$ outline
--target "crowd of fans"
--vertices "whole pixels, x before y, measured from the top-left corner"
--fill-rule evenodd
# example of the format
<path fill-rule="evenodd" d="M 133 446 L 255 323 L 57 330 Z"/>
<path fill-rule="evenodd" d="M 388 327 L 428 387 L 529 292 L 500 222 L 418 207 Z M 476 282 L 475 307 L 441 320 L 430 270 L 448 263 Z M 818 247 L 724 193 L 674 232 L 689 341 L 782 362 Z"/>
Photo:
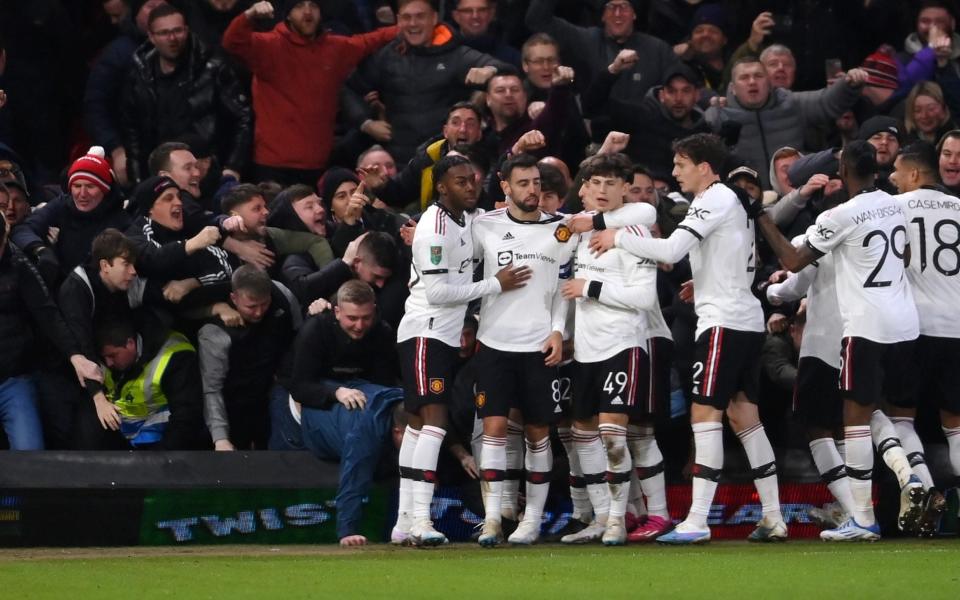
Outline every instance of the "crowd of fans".
<path fill-rule="evenodd" d="M 296 436 L 287 403 L 302 405 L 302 425 L 380 440 L 403 428 L 403 415 L 395 410 L 399 372 L 394 340 L 408 291 L 412 224 L 435 197 L 433 165 L 452 152 L 469 158 L 482 189 L 480 207 L 491 210 L 504 200 L 497 169 L 508 154 L 531 153 L 540 158 L 541 206 L 547 212 L 578 213 L 581 162 L 591 155 L 623 152 L 634 162 L 629 200 L 656 206 L 658 235 L 669 236 L 690 205 L 672 179 L 673 140 L 697 133 L 718 133 L 733 152 L 727 180 L 763 201 L 787 238 L 804 232 L 821 211 L 846 197 L 837 175 L 837 152 L 851 140 L 866 140 L 876 148 L 881 188 L 897 193 L 887 180 L 899 148 L 917 139 L 937 145 L 941 183 L 960 192 L 960 135 L 952 116 L 960 111 L 960 45 L 953 2 L 939 1 L 461 0 L 189 0 L 33 0 L 0 7 L 0 418 L 11 449 L 212 448 L 219 450 L 309 447 L 315 454 L 375 464 L 377 445 Z M 763 353 L 763 417 L 775 445 L 787 444 L 786 421 L 805 313 L 803 302 L 766 307 L 768 336 Z M 658 293 L 676 345 L 672 380 L 678 398 L 690 396 L 695 313 L 681 295 L 690 267 L 682 263 L 658 273 Z M 780 266 L 758 237 L 757 295 Z M 467 473 L 474 475 L 467 422 L 449 445 Z M 345 411 L 367 403 L 369 420 L 322 421 L 333 406 Z M 464 363 L 472 356 L 476 321 L 467 318 L 461 343 Z M 663 446 L 684 454 L 687 441 Z"/>

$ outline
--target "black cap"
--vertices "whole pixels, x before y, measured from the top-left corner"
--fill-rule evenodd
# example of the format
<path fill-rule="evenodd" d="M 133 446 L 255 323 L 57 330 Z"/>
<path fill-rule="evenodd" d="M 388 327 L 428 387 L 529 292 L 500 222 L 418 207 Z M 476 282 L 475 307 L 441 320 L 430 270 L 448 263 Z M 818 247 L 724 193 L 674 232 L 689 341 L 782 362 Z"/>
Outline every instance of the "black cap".
<path fill-rule="evenodd" d="M 168 176 L 153 176 L 141 182 L 137 187 L 134 192 L 132 200 L 128 210 L 137 216 L 148 215 L 155 201 L 168 189 L 179 189 L 176 183 Z"/>
<path fill-rule="evenodd" d="M 867 140 L 874 135 L 883 132 L 889 133 L 895 136 L 899 142 L 901 139 L 899 124 L 897 120 L 891 117 L 882 115 L 878 115 L 870 118 L 863 122 L 858 132 L 857 139 L 862 140 Z"/>
<path fill-rule="evenodd" d="M 682 62 L 678 62 L 667 70 L 663 78 L 663 83 L 666 84 L 676 77 L 681 77 L 698 88 L 703 87 L 703 81 L 699 74 L 690 67 Z"/>

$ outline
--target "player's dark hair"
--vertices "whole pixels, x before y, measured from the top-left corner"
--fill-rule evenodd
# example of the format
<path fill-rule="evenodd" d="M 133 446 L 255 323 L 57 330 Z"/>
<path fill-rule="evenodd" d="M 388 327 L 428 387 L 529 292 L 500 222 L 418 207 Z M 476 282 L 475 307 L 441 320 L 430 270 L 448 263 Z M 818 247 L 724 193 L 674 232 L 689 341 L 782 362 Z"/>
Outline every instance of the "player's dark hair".
<path fill-rule="evenodd" d="M 674 141 L 672 145 L 673 152 L 689 159 L 695 164 L 708 163 L 713 173 L 719 175 L 723 172 L 723 167 L 728 155 L 726 147 L 719 136 L 712 134 L 699 133 Z"/>
<path fill-rule="evenodd" d="M 530 154 L 522 153 L 511 156 L 501 165 L 500 172 L 500 176 L 503 181 L 509 181 L 513 170 L 519 168 L 526 168 L 537 167 L 537 158 Z"/>
<path fill-rule="evenodd" d="M 638 164 L 634 164 L 631 169 L 631 176 L 630 181 L 632 182 L 633 177 L 639 174 L 650 178 L 652 182 L 655 178 L 651 171 L 644 165 Z"/>
<path fill-rule="evenodd" d="M 561 199 L 568 193 L 568 186 L 565 178 L 562 172 L 555 166 L 545 163 L 538 163 L 538 168 L 540 172 L 541 182 L 541 192 L 545 193 L 550 192 L 556 193 Z"/>
<path fill-rule="evenodd" d="M 243 265 L 234 272 L 231 278 L 231 288 L 233 292 L 238 293 L 242 292 L 253 298 L 261 299 L 266 298 L 271 296 L 272 288 L 272 283 L 270 277 L 266 272 L 251 265 Z"/>
<path fill-rule="evenodd" d="M 168 3 L 164 3 L 155 7 L 149 12 L 147 21 L 148 29 L 152 30 L 152 26 L 155 21 L 161 18 L 178 14 L 182 16 L 186 23 L 186 17 L 182 10 Z"/>
<path fill-rule="evenodd" d="M 91 245 L 91 263 L 96 268 L 101 260 L 106 260 L 111 264 L 117 258 L 123 258 L 131 263 L 135 262 L 138 254 L 136 245 L 120 231 L 114 228 L 107 228 L 94 238 Z"/>
<path fill-rule="evenodd" d="M 459 143 L 449 149 L 463 155 L 468 158 L 473 165 L 483 173 L 489 172 L 490 167 L 490 157 L 483 149 L 480 143 L 467 144 L 465 143 Z"/>
<path fill-rule="evenodd" d="M 943 146 L 947 140 L 952 139 L 960 139 L 960 129 L 953 129 L 943 134 L 937 144 L 936 148 L 938 155 L 942 152 Z"/>
<path fill-rule="evenodd" d="M 358 257 L 365 261 L 370 261 L 382 268 L 393 270 L 396 265 L 398 257 L 398 252 L 396 243 L 390 235 L 384 232 L 371 231 L 361 241 L 358 247 L 357 252 Z"/>
<path fill-rule="evenodd" d="M 865 179 L 877 174 L 878 168 L 876 157 L 876 150 L 873 145 L 864 140 L 856 140 L 849 143 L 843 148 L 840 159 L 846 170 L 847 174 L 859 179 Z"/>
<path fill-rule="evenodd" d="M 152 175 L 157 175 L 162 171 L 170 170 L 170 157 L 173 152 L 181 150 L 191 151 L 190 145 L 180 142 L 166 142 L 157 146 L 150 154 L 148 158 L 148 169 Z"/>
<path fill-rule="evenodd" d="M 489 94 L 490 87 L 495 79 L 506 77 L 514 77 L 522 82 L 523 78 L 519 70 L 511 65 L 500 67 L 498 67 L 497 71 L 487 82 L 485 89 Z"/>
<path fill-rule="evenodd" d="M 470 159 L 465 156 L 447 154 L 436 163 L 433 168 L 433 178 L 435 187 L 443 178 L 450 169 L 456 166 L 463 165 L 472 165 Z"/>
<path fill-rule="evenodd" d="M 451 114 L 457 110 L 464 109 L 471 110 L 479 121 L 483 119 L 479 108 L 474 103 L 467 101 L 459 101 L 452 105 L 448 110 L 445 122 L 449 121 Z"/>
<path fill-rule="evenodd" d="M 398 0 L 397 5 L 397 13 L 406 5 L 416 1 L 422 1 L 428 4 L 433 11 L 436 12 L 438 11 L 438 4 L 437 0 Z"/>
<path fill-rule="evenodd" d="M 631 174 L 632 166 L 630 160 L 624 155 L 620 153 L 606 154 L 596 155 L 592 161 L 583 169 L 583 175 L 584 181 L 595 176 L 606 176 L 619 178 L 627 182 L 631 181 L 632 172 Z"/>
<path fill-rule="evenodd" d="M 901 160 L 912 164 L 921 171 L 939 177 L 939 166 L 938 155 L 935 147 L 931 143 L 924 141 L 917 141 L 906 146 L 901 149 L 898 156 Z"/>
<path fill-rule="evenodd" d="M 247 183 L 237 185 L 230 189 L 223 197 L 221 203 L 221 209 L 224 214 L 229 214 L 233 209 L 246 203 L 257 197 L 263 197 L 263 193 L 256 185 Z"/>
<path fill-rule="evenodd" d="M 94 329 L 97 350 L 101 350 L 106 346 L 120 347 L 126 345 L 127 341 L 136 337 L 137 333 L 136 328 L 132 320 L 127 317 L 118 317 L 112 314 L 111 317 L 96 320 Z"/>

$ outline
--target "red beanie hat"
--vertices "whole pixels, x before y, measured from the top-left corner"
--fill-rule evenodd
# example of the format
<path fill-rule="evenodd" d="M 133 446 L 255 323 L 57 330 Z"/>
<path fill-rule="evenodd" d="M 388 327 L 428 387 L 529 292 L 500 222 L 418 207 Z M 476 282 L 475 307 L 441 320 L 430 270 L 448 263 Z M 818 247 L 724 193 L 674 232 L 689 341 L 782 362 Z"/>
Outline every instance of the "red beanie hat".
<path fill-rule="evenodd" d="M 105 159 L 105 150 L 99 146 L 92 146 L 87 154 L 74 161 L 68 172 L 68 186 L 72 185 L 74 181 L 81 180 L 89 182 L 101 189 L 106 195 L 115 181 L 109 162 Z"/>

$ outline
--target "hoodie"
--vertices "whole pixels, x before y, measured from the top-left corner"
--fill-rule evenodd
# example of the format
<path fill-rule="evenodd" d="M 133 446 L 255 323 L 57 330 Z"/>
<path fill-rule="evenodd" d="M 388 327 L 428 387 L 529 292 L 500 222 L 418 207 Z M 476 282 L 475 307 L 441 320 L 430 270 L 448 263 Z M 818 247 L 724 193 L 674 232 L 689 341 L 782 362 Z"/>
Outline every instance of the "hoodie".
<path fill-rule="evenodd" d="M 326 166 L 332 148 L 334 126 L 338 105 L 338 93 L 347 77 L 362 60 L 396 36 L 397 27 L 389 27 L 369 33 L 349 37 L 322 33 L 313 39 L 308 39 L 291 30 L 283 21 L 267 32 L 256 32 L 254 23 L 242 13 L 234 19 L 224 34 L 222 42 L 224 49 L 238 58 L 252 73 L 253 108 L 255 112 L 253 161 L 258 165 L 305 170 L 318 170 Z"/>

